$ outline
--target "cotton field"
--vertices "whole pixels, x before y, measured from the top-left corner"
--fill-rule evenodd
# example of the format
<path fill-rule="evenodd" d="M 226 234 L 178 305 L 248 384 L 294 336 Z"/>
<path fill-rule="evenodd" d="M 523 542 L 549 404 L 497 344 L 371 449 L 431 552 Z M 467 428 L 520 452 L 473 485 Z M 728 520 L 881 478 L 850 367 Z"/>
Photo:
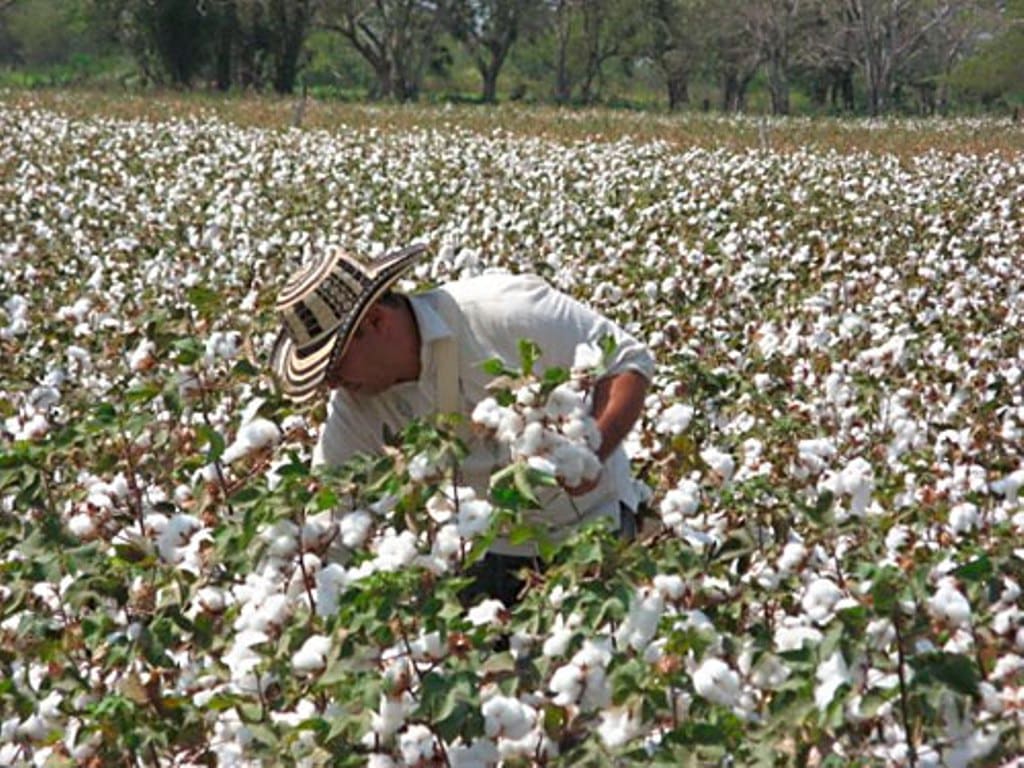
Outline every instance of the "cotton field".
<path fill-rule="evenodd" d="M 1024 752 L 1024 381 L 1024 157 L 1018 152 L 927 151 L 899 154 L 831 149 L 726 149 L 637 140 L 562 140 L 425 119 L 419 128 L 356 126 L 295 130 L 243 127 L 211 115 L 152 120 L 91 116 L 0 100 L 0 434 L 0 764 L 493 766 L 568 765 L 1013 765 Z M 494 268 L 536 272 L 615 319 L 652 347 L 659 367 L 641 422 L 627 442 L 647 505 L 642 543 L 625 546 L 601 528 L 541 547 L 548 566 L 512 611 L 496 601 L 460 604 L 464 572 L 498 530 L 525 541 L 533 534 L 517 512 L 545 476 L 592 477 L 591 428 L 579 407 L 587 379 L 583 364 L 553 390 L 522 376 L 473 415 L 513 448 L 519 463 L 494 477 L 490 499 L 452 484 L 460 448 L 447 425 L 416 424 L 389 453 L 325 474 L 307 467 L 324 406 L 296 409 L 276 395 L 265 368 L 276 332 L 272 300 L 292 268 L 331 243 L 371 254 L 415 240 L 428 242 L 432 254 L 401 287 L 411 290 Z M 562 453 L 545 453 L 517 413 L 545 408 Z"/>

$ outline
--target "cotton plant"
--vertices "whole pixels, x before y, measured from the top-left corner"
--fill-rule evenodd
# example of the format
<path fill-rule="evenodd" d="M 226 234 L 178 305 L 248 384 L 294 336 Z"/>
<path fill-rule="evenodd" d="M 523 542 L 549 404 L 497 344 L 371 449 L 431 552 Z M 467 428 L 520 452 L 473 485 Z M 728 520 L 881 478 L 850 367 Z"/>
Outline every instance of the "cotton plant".
<path fill-rule="evenodd" d="M 0 100 L 0 142 L 19 170 L 0 179 L 0 331 L 5 367 L 0 402 L 0 636 L 3 644 L 0 763 L 115 762 L 130 753 L 164 764 L 294 762 L 392 766 L 447 761 L 448 765 L 658 763 L 853 762 L 965 765 L 1013 761 L 1023 708 L 1024 626 L 1020 596 L 1022 361 L 1016 329 L 1024 318 L 1014 270 L 1022 246 L 1018 158 L 977 151 L 977 136 L 1007 136 L 1008 124 L 971 120 L 829 125 L 839 136 L 912 134 L 961 151 L 850 152 L 805 146 L 785 155 L 640 140 L 568 142 L 460 127 L 455 114 L 405 130 L 276 131 L 203 115 L 179 119 L 88 116 L 88 105 L 6 93 Z M 271 299 L 283 276 L 328 244 L 372 254 L 413 238 L 434 242 L 439 256 L 400 284 L 403 291 L 496 267 L 539 272 L 649 343 L 659 361 L 641 420 L 624 445 L 648 487 L 652 519 L 641 544 L 627 547 L 596 528 L 545 548 L 547 566 L 514 608 L 457 599 L 464 573 L 515 514 L 450 476 L 457 443 L 406 437 L 386 455 L 330 476 L 307 468 L 323 412 L 283 404 L 261 369 L 276 335 Z M 495 395 L 486 430 L 518 452 L 521 501 L 586 475 L 587 409 L 567 378 L 534 386 L 517 372 Z M 761 126 L 732 116 L 711 119 L 716 136 L 808 129 L 799 120 Z M 528 419 L 561 386 L 567 410 L 524 435 Z"/>

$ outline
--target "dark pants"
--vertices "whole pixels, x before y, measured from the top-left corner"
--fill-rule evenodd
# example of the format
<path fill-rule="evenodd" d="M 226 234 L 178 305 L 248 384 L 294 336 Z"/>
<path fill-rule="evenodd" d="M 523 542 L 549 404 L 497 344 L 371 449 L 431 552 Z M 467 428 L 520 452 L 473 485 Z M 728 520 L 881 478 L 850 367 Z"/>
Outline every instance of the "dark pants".
<path fill-rule="evenodd" d="M 543 569 L 541 561 L 535 557 L 519 556 L 488 553 L 470 568 L 467 574 L 475 580 L 461 594 L 464 604 L 468 606 L 477 602 L 481 597 L 499 599 L 509 608 L 519 602 L 524 582 L 518 575 L 525 567 L 540 573 Z M 621 504 L 619 537 L 627 541 L 635 540 L 637 533 L 636 517 L 634 511 Z"/>

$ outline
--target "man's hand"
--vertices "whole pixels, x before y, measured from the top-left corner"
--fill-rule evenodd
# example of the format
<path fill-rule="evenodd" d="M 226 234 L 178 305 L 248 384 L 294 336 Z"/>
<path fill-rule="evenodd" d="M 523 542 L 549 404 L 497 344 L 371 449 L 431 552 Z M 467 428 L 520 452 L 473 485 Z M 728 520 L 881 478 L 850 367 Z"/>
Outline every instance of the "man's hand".
<path fill-rule="evenodd" d="M 570 487 L 563 484 L 563 488 L 570 496 L 581 496 L 595 489 L 599 483 L 601 476 L 599 472 L 592 480 L 585 480 L 575 486 Z"/>

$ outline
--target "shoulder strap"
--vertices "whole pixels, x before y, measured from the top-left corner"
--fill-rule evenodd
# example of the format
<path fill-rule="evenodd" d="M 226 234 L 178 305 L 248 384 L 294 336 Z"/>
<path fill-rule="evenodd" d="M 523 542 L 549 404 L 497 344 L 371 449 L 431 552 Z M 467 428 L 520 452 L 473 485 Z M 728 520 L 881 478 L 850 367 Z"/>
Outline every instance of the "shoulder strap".
<path fill-rule="evenodd" d="M 438 340 L 435 347 L 437 376 L 438 411 L 442 413 L 461 412 L 459 397 L 459 371 L 458 348 L 453 336 Z"/>

